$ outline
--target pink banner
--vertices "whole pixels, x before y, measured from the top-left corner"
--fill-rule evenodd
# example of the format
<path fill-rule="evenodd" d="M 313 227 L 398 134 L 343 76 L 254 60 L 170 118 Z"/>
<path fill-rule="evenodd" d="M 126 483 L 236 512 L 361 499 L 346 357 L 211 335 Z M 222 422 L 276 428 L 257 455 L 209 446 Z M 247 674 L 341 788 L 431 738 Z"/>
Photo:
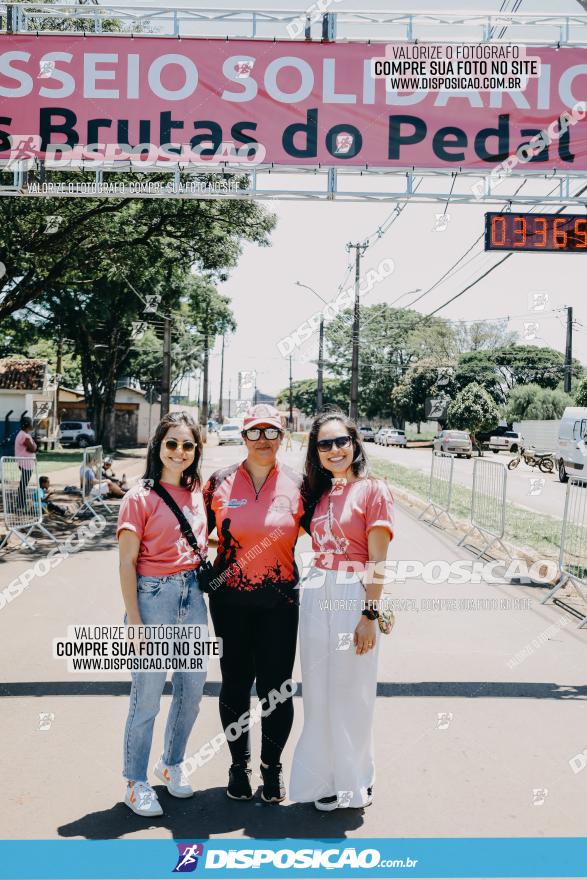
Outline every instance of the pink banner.
<path fill-rule="evenodd" d="M 533 49 L 528 52 L 541 60 L 541 76 L 530 79 L 524 91 L 411 92 L 386 90 L 385 79 L 372 78 L 371 59 L 385 55 L 385 45 L 225 40 L 63 34 L 54 36 L 0 35 L 0 158 L 8 158 L 19 138 L 28 137 L 36 155 L 44 155 L 48 145 L 69 144 L 78 156 L 99 157 L 107 144 L 106 158 L 123 158 L 140 144 L 176 145 L 157 154 L 171 161 L 196 159 L 237 150 L 242 161 L 297 165 L 491 169 L 549 126 L 552 136 L 527 163 L 528 170 L 587 170 L 587 121 L 578 110 L 562 132 L 555 123 L 587 96 L 587 49 Z M 80 148 L 100 144 L 86 153 Z"/>

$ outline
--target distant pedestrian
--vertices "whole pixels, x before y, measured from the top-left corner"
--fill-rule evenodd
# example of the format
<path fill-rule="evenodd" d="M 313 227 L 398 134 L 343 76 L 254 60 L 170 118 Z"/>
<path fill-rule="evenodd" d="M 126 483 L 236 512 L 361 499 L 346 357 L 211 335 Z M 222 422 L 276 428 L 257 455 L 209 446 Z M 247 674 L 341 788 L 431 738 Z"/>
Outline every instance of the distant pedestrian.
<path fill-rule="evenodd" d="M 20 508 L 24 510 L 26 503 L 26 489 L 33 473 L 36 463 L 36 459 L 37 445 L 31 435 L 33 428 L 32 418 L 24 416 L 21 421 L 21 429 L 17 434 L 15 440 L 15 456 L 18 460 L 18 466 L 21 473 L 18 491 L 19 503 Z"/>
<path fill-rule="evenodd" d="M 207 627 L 207 609 L 198 582 L 198 569 L 207 553 L 207 520 L 202 496 L 200 467 L 202 448 L 200 430 L 189 413 L 175 411 L 162 418 L 149 444 L 144 477 L 124 497 L 119 509 L 117 536 L 119 541 L 121 590 L 126 610 L 125 623 L 134 627 L 167 624 Z M 148 783 L 147 774 L 155 719 L 158 714 L 167 672 L 157 671 L 133 671 L 129 710 L 124 737 L 124 776 L 127 780 L 124 802 L 136 814 L 149 817 L 163 814 L 156 793 Z M 172 674 L 173 695 L 165 729 L 164 751 L 152 771 L 174 797 L 187 798 L 194 793 L 182 767 L 187 743 L 199 710 L 207 671 L 176 670 Z"/>

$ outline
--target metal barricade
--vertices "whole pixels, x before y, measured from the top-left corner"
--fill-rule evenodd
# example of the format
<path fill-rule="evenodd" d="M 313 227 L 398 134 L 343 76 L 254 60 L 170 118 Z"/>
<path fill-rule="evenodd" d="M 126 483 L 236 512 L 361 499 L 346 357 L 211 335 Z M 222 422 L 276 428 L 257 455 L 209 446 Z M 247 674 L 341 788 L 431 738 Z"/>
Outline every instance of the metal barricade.
<path fill-rule="evenodd" d="M 547 603 L 562 586 L 571 579 L 583 601 L 587 603 L 587 598 L 582 588 L 587 587 L 587 481 L 571 477 L 567 485 L 560 543 L 559 566 L 561 576 L 559 580 L 542 601 L 542 605 Z M 566 603 L 555 599 L 555 603 L 580 618 L 579 629 L 587 623 L 587 616 Z"/>
<path fill-rule="evenodd" d="M 432 520 L 424 520 L 425 524 L 434 525 L 445 515 L 452 525 L 457 527 L 449 512 L 451 503 L 454 462 L 454 456 L 443 453 L 433 453 L 432 457 L 428 495 L 428 504 L 418 518 L 422 519 L 428 511 L 432 510 L 434 516 Z"/>
<path fill-rule="evenodd" d="M 468 531 L 457 544 L 462 545 L 473 532 L 477 531 L 485 542 L 483 546 L 475 556 L 479 558 L 487 553 L 496 543 L 500 545 L 507 557 L 511 559 L 511 555 L 507 550 L 502 540 L 505 529 L 505 510 L 507 479 L 507 470 L 505 465 L 499 462 L 489 461 L 479 458 L 474 463 L 471 514 L 470 520 L 471 525 Z"/>
<path fill-rule="evenodd" d="M 93 505 L 100 505 L 109 513 L 114 512 L 103 499 L 103 495 L 107 493 L 107 482 L 102 476 L 103 452 L 102 446 L 86 447 L 83 452 L 83 462 L 80 468 L 80 479 L 82 494 L 82 502 L 74 517 L 78 517 L 83 510 L 87 510 L 95 517 L 99 517 Z"/>
<path fill-rule="evenodd" d="M 34 529 L 38 529 L 58 545 L 58 540 L 43 524 L 43 515 L 38 480 L 37 462 L 33 459 L 5 456 L 0 459 L 2 484 L 2 514 L 6 527 L 7 533 L 0 545 L 0 551 L 8 541 L 11 535 L 15 535 L 27 548 L 34 549 L 34 539 L 29 541 L 29 536 Z"/>

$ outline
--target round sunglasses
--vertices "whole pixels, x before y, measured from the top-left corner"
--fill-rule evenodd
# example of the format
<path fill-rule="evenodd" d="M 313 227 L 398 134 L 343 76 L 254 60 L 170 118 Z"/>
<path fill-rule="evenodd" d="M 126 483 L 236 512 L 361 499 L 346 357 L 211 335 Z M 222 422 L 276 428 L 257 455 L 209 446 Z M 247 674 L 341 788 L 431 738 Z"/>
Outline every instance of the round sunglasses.
<path fill-rule="evenodd" d="M 196 447 L 195 441 L 187 440 L 182 443 L 173 438 L 169 438 L 164 441 L 165 448 L 169 451 L 175 451 L 179 448 L 183 452 L 189 453 L 194 451 Z"/>
<path fill-rule="evenodd" d="M 338 449 L 343 449 L 348 448 L 352 443 L 352 438 L 348 435 L 344 435 L 335 438 L 318 440 L 316 444 L 319 451 L 324 452 L 331 451 L 334 445 Z"/>
<path fill-rule="evenodd" d="M 268 427 L 266 428 L 253 428 L 242 431 L 249 441 L 255 441 L 260 439 L 261 433 L 266 440 L 276 440 L 280 434 L 280 430 L 274 427 Z"/>

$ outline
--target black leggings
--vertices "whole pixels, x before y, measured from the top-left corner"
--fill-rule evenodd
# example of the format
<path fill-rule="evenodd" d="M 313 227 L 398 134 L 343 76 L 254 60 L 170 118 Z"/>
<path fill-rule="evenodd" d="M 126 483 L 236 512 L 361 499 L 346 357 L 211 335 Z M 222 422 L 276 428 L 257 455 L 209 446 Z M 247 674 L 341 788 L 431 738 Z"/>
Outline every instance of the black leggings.
<path fill-rule="evenodd" d="M 259 700 L 265 699 L 272 689 L 279 691 L 285 681 L 291 679 L 295 656 L 299 610 L 297 605 L 287 604 L 272 608 L 245 607 L 226 605 L 211 601 L 210 608 L 216 635 L 223 639 L 221 664 L 222 680 L 219 704 L 221 720 L 224 730 L 250 709 L 251 688 L 255 680 Z M 288 696 L 261 720 L 262 735 L 261 760 L 264 764 L 278 764 L 293 723 L 293 700 Z M 250 733 L 246 731 L 235 740 L 228 740 L 233 763 L 248 763 L 250 759 Z"/>

